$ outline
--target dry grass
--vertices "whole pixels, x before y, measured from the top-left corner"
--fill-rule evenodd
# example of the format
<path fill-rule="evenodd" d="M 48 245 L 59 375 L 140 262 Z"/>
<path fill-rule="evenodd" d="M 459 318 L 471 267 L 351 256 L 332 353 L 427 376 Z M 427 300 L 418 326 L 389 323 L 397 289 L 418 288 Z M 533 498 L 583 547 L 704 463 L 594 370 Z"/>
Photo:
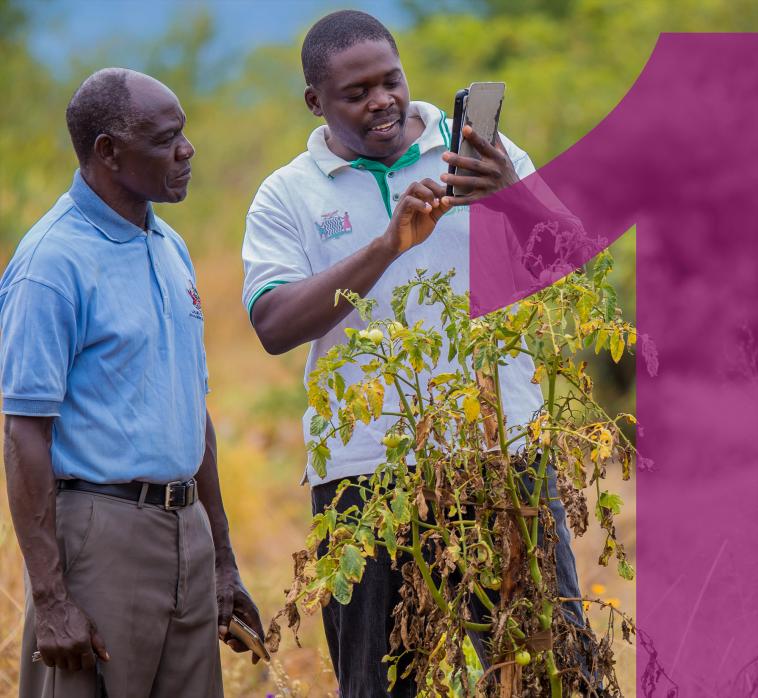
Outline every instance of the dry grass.
<path fill-rule="evenodd" d="M 244 577 L 264 616 L 264 623 L 280 608 L 291 573 L 290 553 L 302 546 L 310 514 L 308 488 L 297 487 L 305 460 L 298 412 L 303 401 L 300 379 L 305 352 L 301 351 L 282 357 L 267 357 L 248 327 L 238 298 L 242 272 L 236 255 L 225 255 L 198 261 L 199 281 L 207 319 L 206 340 L 213 389 L 208 402 L 218 430 L 221 479 L 237 557 Z M 222 648 L 226 695 L 230 698 L 257 698 L 271 694 L 295 698 L 319 698 L 336 695 L 336 685 L 327 656 L 319 618 L 306 618 L 301 629 L 302 650 L 285 631 L 281 649 L 272 665 L 251 667 L 248 660 Z M 0 696 L 16 696 L 23 603 L 22 563 L 10 522 L 3 479 L 0 498 Z M 602 599 L 619 599 L 622 608 L 634 615 L 635 585 L 619 578 L 613 568 L 601 569 L 595 564 L 603 543 L 599 536 L 589 534 L 575 544 L 582 590 L 589 595 L 593 584 L 603 584 Z M 634 485 L 614 477 L 610 488 L 621 493 L 627 505 L 616 529 L 634 561 Z M 635 696 L 635 648 L 616 643 L 618 670 L 625 697 Z M 601 613 L 591 611 L 592 626 L 600 632 L 605 621 Z"/>

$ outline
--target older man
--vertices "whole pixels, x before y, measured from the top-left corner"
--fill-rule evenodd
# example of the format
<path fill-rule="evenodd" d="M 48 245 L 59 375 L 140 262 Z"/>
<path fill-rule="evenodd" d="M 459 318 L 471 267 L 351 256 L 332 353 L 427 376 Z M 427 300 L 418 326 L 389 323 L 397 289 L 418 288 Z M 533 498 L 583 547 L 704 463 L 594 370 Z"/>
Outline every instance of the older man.
<path fill-rule="evenodd" d="M 0 282 L 1 375 L 5 421 L 5 459 L 10 507 L 27 571 L 27 614 L 22 650 L 21 696 L 68 698 L 106 694 L 113 698 L 205 698 L 222 695 L 217 636 L 240 652 L 245 648 L 227 636 L 232 610 L 262 634 L 258 611 L 240 580 L 230 542 L 217 476 L 215 433 L 206 409 L 207 375 L 203 339 L 203 313 L 187 248 L 179 235 L 153 213 L 151 202 L 180 202 L 186 197 L 194 148 L 184 135 L 186 118 L 176 96 L 159 81 L 132 71 L 110 68 L 91 75 L 72 97 L 65 116 L 79 163 L 71 188 L 24 237 Z"/>

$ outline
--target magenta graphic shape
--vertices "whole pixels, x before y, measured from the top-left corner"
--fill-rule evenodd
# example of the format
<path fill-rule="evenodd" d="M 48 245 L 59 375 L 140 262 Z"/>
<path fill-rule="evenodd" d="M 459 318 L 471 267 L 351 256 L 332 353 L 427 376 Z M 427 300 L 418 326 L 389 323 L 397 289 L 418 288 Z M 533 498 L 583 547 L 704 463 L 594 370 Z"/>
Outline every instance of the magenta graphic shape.
<path fill-rule="evenodd" d="M 564 275 L 637 224 L 637 322 L 640 335 L 649 337 L 638 349 L 637 390 L 640 458 L 637 475 L 637 546 L 638 696 L 757 696 L 758 686 L 758 34 L 662 34 L 640 77 L 614 111 L 580 141 L 529 178 L 471 208 L 471 314 L 479 315 L 512 303 Z"/>

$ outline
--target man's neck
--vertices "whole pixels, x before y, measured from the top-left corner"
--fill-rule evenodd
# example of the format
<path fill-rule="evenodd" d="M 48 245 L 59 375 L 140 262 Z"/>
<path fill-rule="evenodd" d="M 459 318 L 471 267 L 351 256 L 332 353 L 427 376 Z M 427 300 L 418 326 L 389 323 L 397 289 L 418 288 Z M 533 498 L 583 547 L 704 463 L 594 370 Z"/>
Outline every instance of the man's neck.
<path fill-rule="evenodd" d="M 89 187 L 112 209 L 122 217 L 143 230 L 146 228 L 148 202 L 143 200 L 136 200 L 110 179 L 92 171 L 81 170 L 81 175 Z"/>

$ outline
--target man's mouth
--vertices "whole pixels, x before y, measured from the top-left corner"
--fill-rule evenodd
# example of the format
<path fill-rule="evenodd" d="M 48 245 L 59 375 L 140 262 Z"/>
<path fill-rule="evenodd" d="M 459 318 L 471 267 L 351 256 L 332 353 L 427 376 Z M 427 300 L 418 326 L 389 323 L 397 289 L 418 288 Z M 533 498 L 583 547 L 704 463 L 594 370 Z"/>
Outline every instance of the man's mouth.
<path fill-rule="evenodd" d="M 188 181 L 191 177 L 191 168 L 187 168 L 175 178 L 175 181 Z"/>
<path fill-rule="evenodd" d="M 393 118 L 382 122 L 375 125 L 368 130 L 373 133 L 384 134 L 389 133 L 395 126 L 399 124 L 400 120 L 399 118 Z"/>

